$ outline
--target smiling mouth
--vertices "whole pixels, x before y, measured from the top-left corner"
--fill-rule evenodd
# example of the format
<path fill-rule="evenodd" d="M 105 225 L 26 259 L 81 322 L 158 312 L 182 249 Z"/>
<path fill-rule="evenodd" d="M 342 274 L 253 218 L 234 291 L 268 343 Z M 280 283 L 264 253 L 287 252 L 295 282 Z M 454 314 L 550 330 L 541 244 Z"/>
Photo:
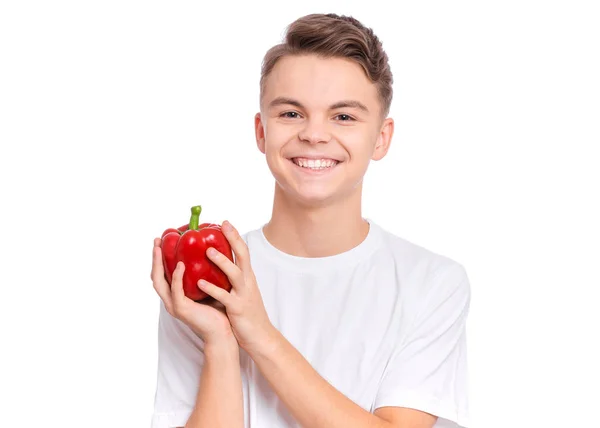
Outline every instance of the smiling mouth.
<path fill-rule="evenodd" d="M 297 166 L 303 169 L 314 171 L 321 171 L 328 170 L 333 168 L 341 162 L 333 159 L 317 159 L 295 158 L 287 159 Z"/>

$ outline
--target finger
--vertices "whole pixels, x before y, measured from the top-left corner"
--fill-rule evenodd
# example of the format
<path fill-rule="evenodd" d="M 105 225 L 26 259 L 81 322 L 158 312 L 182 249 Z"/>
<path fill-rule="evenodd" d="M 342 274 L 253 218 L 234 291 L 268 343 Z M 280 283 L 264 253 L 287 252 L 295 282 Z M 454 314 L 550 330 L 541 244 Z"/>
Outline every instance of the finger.
<path fill-rule="evenodd" d="M 153 257 L 153 262 L 151 276 L 152 280 L 154 281 L 158 279 L 164 279 L 165 277 L 164 267 L 162 257 L 162 239 L 158 238 L 154 238 Z M 158 248 L 158 254 L 156 252 Z"/>
<path fill-rule="evenodd" d="M 230 301 L 231 295 L 229 292 L 205 280 L 202 279 L 198 281 L 198 287 L 208 295 L 224 305 L 226 309 Z"/>
<path fill-rule="evenodd" d="M 171 296 L 173 303 L 174 310 L 179 314 L 184 309 L 187 303 L 187 297 L 184 292 L 183 287 L 183 276 L 185 269 L 185 265 L 182 261 L 178 261 L 175 271 L 173 272 L 171 288 Z"/>
<path fill-rule="evenodd" d="M 225 236 L 228 240 L 235 254 L 236 264 L 243 270 L 248 270 L 250 267 L 250 258 L 248 248 L 245 242 L 235 227 L 231 223 L 226 220 L 222 225 L 222 230 Z"/>
<path fill-rule="evenodd" d="M 206 250 L 207 257 L 221 269 L 227 276 L 234 287 L 239 287 L 243 279 L 243 275 L 242 270 L 227 257 L 213 247 L 211 247 Z"/>
<path fill-rule="evenodd" d="M 201 302 L 201 303 L 214 308 L 225 314 L 226 314 L 226 309 L 224 305 L 216 299 L 209 296 L 208 298 Z"/>
<path fill-rule="evenodd" d="M 164 270 L 162 260 L 162 254 L 160 246 L 156 244 L 156 240 L 153 249 L 153 260 L 151 276 L 154 289 L 162 300 L 168 312 L 171 313 L 172 309 L 172 303 L 170 289 L 169 285 L 164 276 Z"/>

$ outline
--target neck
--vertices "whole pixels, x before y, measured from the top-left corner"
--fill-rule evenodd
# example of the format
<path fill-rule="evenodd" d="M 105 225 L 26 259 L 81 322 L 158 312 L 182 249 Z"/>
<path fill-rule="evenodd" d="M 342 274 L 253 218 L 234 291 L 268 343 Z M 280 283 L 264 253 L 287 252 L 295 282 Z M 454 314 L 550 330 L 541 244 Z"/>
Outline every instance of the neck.
<path fill-rule="evenodd" d="M 276 184 L 272 216 L 270 220 L 263 229 L 266 238 L 273 246 L 286 253 L 300 257 L 325 257 L 335 255 L 349 250 L 360 244 L 366 237 L 369 231 L 369 225 L 366 220 L 362 218 L 361 209 L 361 202 L 362 184 L 356 187 L 353 193 L 346 198 L 324 206 L 310 206 L 304 205 L 292 199 L 282 191 L 278 184 Z"/>

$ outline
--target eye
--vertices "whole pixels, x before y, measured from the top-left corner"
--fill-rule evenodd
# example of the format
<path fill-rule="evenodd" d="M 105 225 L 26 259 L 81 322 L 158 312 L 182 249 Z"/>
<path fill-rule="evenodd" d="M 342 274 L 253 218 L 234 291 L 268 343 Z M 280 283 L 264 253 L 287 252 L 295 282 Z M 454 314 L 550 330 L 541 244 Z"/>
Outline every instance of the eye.
<path fill-rule="evenodd" d="M 335 117 L 342 118 L 340 121 L 354 121 L 355 119 L 350 116 L 346 114 L 341 114 Z"/>
<path fill-rule="evenodd" d="M 292 112 L 285 112 L 280 115 L 280 117 L 293 119 L 299 117 L 299 114 L 296 112 L 290 111 Z"/>

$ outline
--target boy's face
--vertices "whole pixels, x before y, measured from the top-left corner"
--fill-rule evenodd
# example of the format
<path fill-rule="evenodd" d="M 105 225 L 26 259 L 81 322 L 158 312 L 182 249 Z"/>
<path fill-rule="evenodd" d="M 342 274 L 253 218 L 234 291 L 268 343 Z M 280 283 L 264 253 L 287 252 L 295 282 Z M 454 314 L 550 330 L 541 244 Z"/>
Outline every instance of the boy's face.
<path fill-rule="evenodd" d="M 280 59 L 273 69 L 266 82 L 261 111 L 255 118 L 256 137 L 259 149 L 265 154 L 268 165 L 279 186 L 288 195 L 302 203 L 313 206 L 321 206 L 347 198 L 360 191 L 363 177 L 371 160 L 379 160 L 387 153 L 393 132 L 393 119 L 381 119 L 381 108 L 376 86 L 370 82 L 359 65 L 346 59 L 337 58 L 323 59 L 311 54 L 308 56 L 288 56 Z"/>

